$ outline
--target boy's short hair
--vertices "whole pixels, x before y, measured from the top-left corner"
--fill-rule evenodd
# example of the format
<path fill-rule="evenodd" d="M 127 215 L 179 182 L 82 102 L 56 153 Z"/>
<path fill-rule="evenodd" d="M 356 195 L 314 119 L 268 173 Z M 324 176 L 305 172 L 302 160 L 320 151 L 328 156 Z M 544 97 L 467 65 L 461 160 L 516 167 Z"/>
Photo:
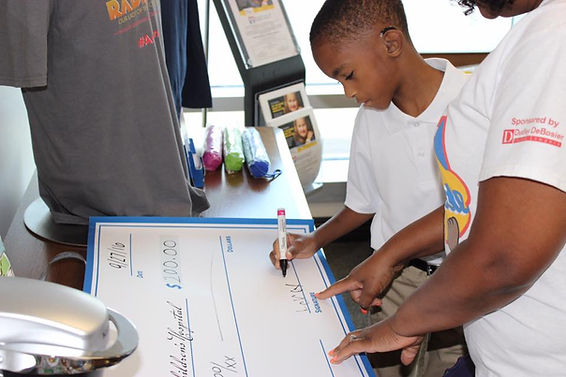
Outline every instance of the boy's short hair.
<path fill-rule="evenodd" d="M 401 30 L 405 34 L 406 38 L 410 40 L 405 12 L 401 0 L 326 0 L 312 23 L 310 34 L 310 41 L 311 45 L 322 39 L 327 42 L 334 43 L 345 41 L 358 39 L 359 36 L 373 32 L 375 28 L 376 23 L 380 22 L 386 26 L 393 26 Z"/>

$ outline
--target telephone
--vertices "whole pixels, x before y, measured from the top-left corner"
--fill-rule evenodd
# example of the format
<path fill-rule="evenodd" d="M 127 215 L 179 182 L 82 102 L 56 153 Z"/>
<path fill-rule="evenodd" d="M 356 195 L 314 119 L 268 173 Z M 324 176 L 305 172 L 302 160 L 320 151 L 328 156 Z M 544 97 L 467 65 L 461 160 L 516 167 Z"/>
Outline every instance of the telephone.
<path fill-rule="evenodd" d="M 108 308 L 98 299 L 84 292 L 61 285 L 44 281 L 17 277 L 0 277 L 0 377 L 3 371 L 24 374 L 49 375 L 58 374 L 76 374 L 90 372 L 100 368 L 114 365 L 132 353 L 138 345 L 138 335 L 134 326 L 127 318 Z"/>

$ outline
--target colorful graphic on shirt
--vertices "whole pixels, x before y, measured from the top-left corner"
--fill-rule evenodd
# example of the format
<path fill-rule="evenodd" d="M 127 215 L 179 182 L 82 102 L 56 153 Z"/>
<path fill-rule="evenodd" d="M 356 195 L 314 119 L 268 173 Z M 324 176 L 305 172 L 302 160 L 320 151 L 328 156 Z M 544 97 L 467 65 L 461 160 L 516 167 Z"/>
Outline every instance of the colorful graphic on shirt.
<path fill-rule="evenodd" d="M 147 0 L 110 0 L 106 2 L 109 19 L 112 20 L 119 19 L 128 15 L 128 19 L 131 19 L 137 16 L 143 9 L 142 5 L 146 5 Z"/>
<path fill-rule="evenodd" d="M 156 38 L 159 37 L 159 32 L 155 29 L 152 34 L 152 35 L 147 34 L 139 38 L 138 45 L 139 49 L 155 43 Z"/>
<path fill-rule="evenodd" d="M 445 242 L 452 250 L 458 243 L 460 238 L 467 230 L 471 222 L 470 201 L 471 196 L 468 188 L 461 178 L 451 169 L 445 146 L 445 133 L 447 122 L 447 117 L 443 116 L 439 122 L 437 131 L 434 138 L 434 146 L 436 159 L 441 175 L 443 187 L 446 196 L 445 207 L 444 225 L 445 229 Z"/>
<path fill-rule="evenodd" d="M 113 34 L 116 36 L 129 32 L 150 21 L 150 18 L 157 18 L 158 14 L 154 9 L 153 2 L 146 0 L 106 0 L 106 8 L 109 20 L 116 24 L 120 28 Z M 159 36 L 159 30 L 154 30 L 150 33 L 145 32 L 144 27 L 138 39 L 138 47 L 143 48 L 149 45 L 153 45 Z"/>

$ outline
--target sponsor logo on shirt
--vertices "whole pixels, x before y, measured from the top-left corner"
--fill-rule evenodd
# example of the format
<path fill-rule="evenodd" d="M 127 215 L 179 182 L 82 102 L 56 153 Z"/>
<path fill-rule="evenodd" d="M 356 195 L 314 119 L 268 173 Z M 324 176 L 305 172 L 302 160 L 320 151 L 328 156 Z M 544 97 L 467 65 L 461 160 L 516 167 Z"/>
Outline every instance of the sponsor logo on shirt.
<path fill-rule="evenodd" d="M 440 119 L 437 131 L 434 138 L 434 147 L 437 164 L 440 170 L 443 187 L 446 197 L 445 206 L 445 242 L 451 249 L 457 245 L 460 237 L 464 235 L 469 226 L 471 221 L 470 200 L 471 196 L 468 188 L 464 182 L 451 168 L 446 151 L 445 142 L 445 133 L 447 122 L 446 114 Z"/>
<path fill-rule="evenodd" d="M 528 141 L 542 143 L 557 147 L 561 147 L 565 136 L 559 132 L 558 128 L 560 122 L 546 116 L 544 117 L 537 117 L 518 119 L 520 118 L 511 118 L 511 125 L 515 128 L 503 130 L 502 144 L 515 144 Z"/>

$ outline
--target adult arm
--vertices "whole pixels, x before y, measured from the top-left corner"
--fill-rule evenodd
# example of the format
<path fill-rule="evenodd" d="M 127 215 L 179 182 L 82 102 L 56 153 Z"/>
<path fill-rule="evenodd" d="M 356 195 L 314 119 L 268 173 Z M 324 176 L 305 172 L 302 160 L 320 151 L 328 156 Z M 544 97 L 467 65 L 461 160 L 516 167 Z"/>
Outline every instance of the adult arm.
<path fill-rule="evenodd" d="M 337 294 L 350 291 L 353 300 L 363 308 L 378 304 L 375 299 L 388 285 L 397 271 L 401 270 L 411 259 L 435 254 L 443 250 L 443 221 L 444 211 L 443 207 L 439 207 L 431 213 L 412 223 L 393 236 L 379 249 L 375 253 L 353 269 L 349 275 L 319 293 L 317 297 L 321 299 L 325 299 Z"/>
<path fill-rule="evenodd" d="M 468 238 L 454 249 L 433 276 L 410 297 L 390 319 L 353 334 L 355 338 L 346 337 L 333 352 L 333 362 L 339 362 L 355 353 L 364 352 L 380 352 L 404 348 L 402 362 L 409 363 L 414 356 L 418 335 L 455 327 L 505 306 L 527 291 L 556 258 L 566 243 L 566 193 L 554 187 L 526 179 L 499 177 L 480 182 L 477 212 Z"/>

